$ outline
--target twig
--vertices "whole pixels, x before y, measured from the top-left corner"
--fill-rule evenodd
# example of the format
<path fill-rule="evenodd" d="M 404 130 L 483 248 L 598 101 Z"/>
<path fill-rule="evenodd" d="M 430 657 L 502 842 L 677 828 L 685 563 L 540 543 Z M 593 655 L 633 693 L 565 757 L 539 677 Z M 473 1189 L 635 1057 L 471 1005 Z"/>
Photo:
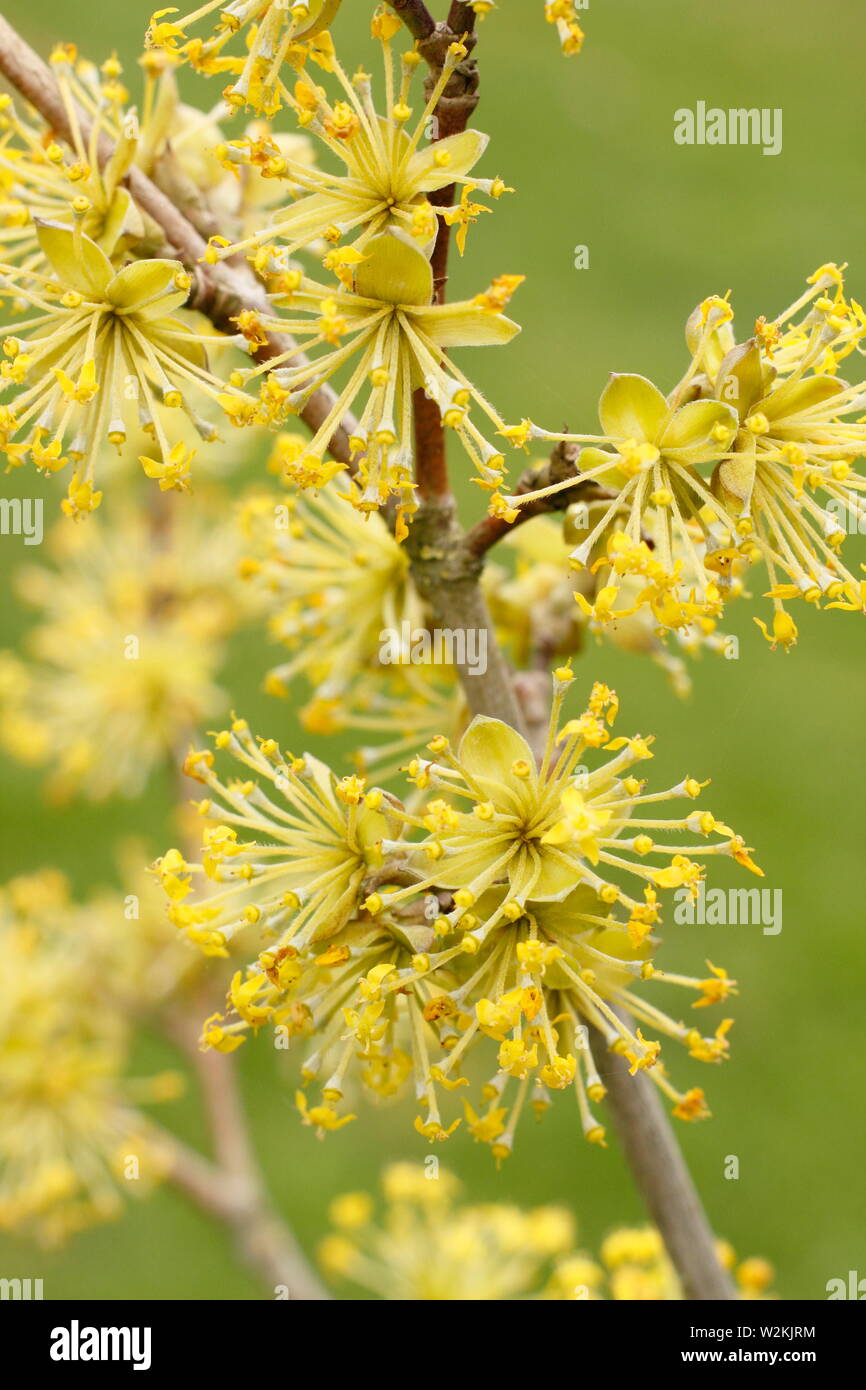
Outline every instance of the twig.
<path fill-rule="evenodd" d="M 519 516 L 511 523 L 501 517 L 485 516 L 466 533 L 464 545 L 469 555 L 481 559 L 495 543 L 535 516 L 566 510 L 576 502 L 613 501 L 613 496 L 593 483 L 581 479 L 578 463 L 580 448 L 574 444 L 562 443 L 556 445 L 548 462 L 544 465 L 526 470 L 509 496 L 518 497 L 573 477 L 574 488 L 563 487 L 560 492 L 529 502 L 519 509 Z"/>
<path fill-rule="evenodd" d="M 716 1252 L 713 1234 L 695 1186 L 652 1081 L 645 1074 L 630 1075 L 627 1059 L 608 1051 L 604 1036 L 591 1025 L 589 1031 L 594 1060 L 607 1091 L 606 1102 L 615 1124 L 622 1148 L 637 1186 L 661 1234 L 688 1299 L 705 1301 L 736 1300 L 737 1293 Z"/>
<path fill-rule="evenodd" d="M 284 1286 L 292 1300 L 321 1301 L 331 1298 L 314 1274 L 291 1231 L 274 1211 L 266 1192 L 252 1145 L 239 1091 L 235 1058 L 199 1048 L 185 1017 L 167 1020 L 167 1031 L 188 1058 L 197 1078 L 214 1151 L 214 1163 L 172 1139 L 173 1159 L 168 1178 L 195 1203 L 230 1229 L 240 1256 L 272 1292 Z"/>

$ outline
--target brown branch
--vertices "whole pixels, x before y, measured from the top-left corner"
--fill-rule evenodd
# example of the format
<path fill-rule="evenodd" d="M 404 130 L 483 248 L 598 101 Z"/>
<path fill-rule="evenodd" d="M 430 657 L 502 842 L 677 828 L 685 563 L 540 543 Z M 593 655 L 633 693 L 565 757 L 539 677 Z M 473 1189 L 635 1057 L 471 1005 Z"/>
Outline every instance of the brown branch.
<path fill-rule="evenodd" d="M 485 516 L 466 533 L 464 545 L 470 557 L 481 559 L 493 545 L 527 521 L 539 515 L 565 511 L 573 504 L 613 500 L 613 496 L 590 481 L 582 480 L 578 464 L 580 448 L 574 444 L 560 443 L 555 447 L 547 464 L 526 470 L 509 496 L 518 497 L 573 477 L 574 488 L 566 488 L 545 498 L 536 499 L 520 508 L 518 516 L 512 523 L 501 517 Z"/>
<path fill-rule="evenodd" d="M 608 1051 L 604 1036 L 591 1025 L 589 1031 L 594 1060 L 607 1092 L 606 1103 L 613 1118 L 622 1148 L 637 1186 L 663 1238 L 670 1257 L 679 1274 L 687 1299 L 706 1301 L 734 1300 L 739 1296 L 716 1251 L 714 1237 L 696 1189 L 653 1082 L 643 1073 L 631 1076 L 626 1058 Z"/>
<path fill-rule="evenodd" d="M 414 38 L 421 40 L 428 38 L 435 29 L 436 25 L 423 0 L 387 0 L 388 4 L 394 9 Z"/>
<path fill-rule="evenodd" d="M 243 308 L 271 316 L 274 312 L 267 292 L 249 267 L 242 262 L 209 264 L 201 263 L 208 246 L 202 236 L 165 193 L 141 171 L 133 166 L 124 181 L 136 203 L 162 228 L 168 247 L 195 275 L 195 284 L 187 307 L 203 312 L 219 330 L 234 335 L 238 331 L 233 319 Z M 40 112 L 55 134 L 72 146 L 71 131 L 60 93 L 50 69 L 0 14 L 0 72 Z M 331 411 L 336 397 L 329 387 L 322 387 L 312 396 L 301 412 L 301 418 L 315 434 Z M 296 364 L 306 360 L 289 335 L 271 334 L 267 344 L 256 353 L 258 361 L 266 361 L 286 352 L 293 351 Z M 349 435 L 355 430 L 355 422 L 347 415 L 332 437 L 329 448 L 336 459 L 350 467 Z M 98 159 L 102 167 L 112 155 L 112 142 L 104 136 L 98 146 Z M 89 123 L 84 112 L 78 113 L 85 143 L 89 133 Z"/>
<path fill-rule="evenodd" d="M 481 564 L 470 559 L 462 548 L 463 532 L 457 517 L 456 500 L 450 494 L 423 502 L 413 519 L 406 545 L 409 553 L 416 587 L 431 606 L 436 622 L 453 631 L 475 631 L 479 636 L 479 650 L 485 650 L 486 660 L 484 671 L 475 666 L 457 665 L 469 708 L 475 713 L 500 719 L 523 732 L 524 723 L 520 707 L 513 690 L 510 673 L 478 582 Z"/>

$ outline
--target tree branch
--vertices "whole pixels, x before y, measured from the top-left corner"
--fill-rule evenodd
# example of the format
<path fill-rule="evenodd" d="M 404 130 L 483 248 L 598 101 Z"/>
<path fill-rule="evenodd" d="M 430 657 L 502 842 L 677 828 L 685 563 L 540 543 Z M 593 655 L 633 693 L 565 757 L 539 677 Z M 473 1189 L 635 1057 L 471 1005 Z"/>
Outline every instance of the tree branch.
<path fill-rule="evenodd" d="M 321 1301 L 331 1298 L 314 1273 L 293 1234 L 273 1209 L 266 1191 L 250 1138 L 239 1090 L 235 1058 L 209 1050 L 202 1052 L 184 1017 L 169 1022 L 168 1031 L 189 1060 L 197 1078 L 216 1160 L 211 1162 L 172 1138 L 173 1160 L 168 1177 L 194 1204 L 229 1227 L 241 1258 L 272 1292 L 285 1286 L 292 1300 Z"/>
<path fill-rule="evenodd" d="M 539 498 L 521 507 L 517 518 L 512 523 L 500 517 L 485 516 L 467 532 L 464 542 L 465 548 L 470 556 L 479 559 L 496 543 L 528 520 L 539 515 L 565 511 L 573 504 L 613 500 L 613 496 L 590 481 L 582 480 L 578 464 L 580 446 L 568 443 L 556 444 L 548 463 L 526 470 L 509 496 L 518 497 L 573 477 L 574 488 L 566 488 L 545 498 Z"/>
<path fill-rule="evenodd" d="M 643 1073 L 631 1076 L 626 1058 L 609 1051 L 603 1035 L 591 1025 L 589 1030 L 593 1059 L 607 1091 L 606 1102 L 635 1182 L 663 1238 L 670 1258 L 678 1273 L 688 1299 L 706 1301 L 735 1300 L 738 1295 L 716 1252 L 714 1237 L 696 1189 L 653 1082 Z"/>
<path fill-rule="evenodd" d="M 435 28 L 435 22 L 422 0 L 387 0 L 388 4 L 394 9 L 414 38 L 421 40 L 428 38 Z"/>

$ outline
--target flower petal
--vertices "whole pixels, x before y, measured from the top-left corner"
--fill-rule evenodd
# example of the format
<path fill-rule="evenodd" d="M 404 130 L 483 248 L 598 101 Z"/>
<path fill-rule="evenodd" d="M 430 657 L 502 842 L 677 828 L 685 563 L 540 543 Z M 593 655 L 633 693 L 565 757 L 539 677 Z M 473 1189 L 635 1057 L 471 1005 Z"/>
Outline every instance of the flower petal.
<path fill-rule="evenodd" d="M 509 812 L 515 809 L 512 798 L 517 795 L 520 805 L 525 800 L 527 788 L 533 786 L 536 778 L 535 761 L 528 745 L 520 734 L 502 721 L 484 716 L 476 716 L 461 740 L 458 758 L 468 776 L 479 784 L 485 798 L 493 801 L 497 807 Z M 529 768 L 529 776 L 524 778 L 518 776 L 511 770 L 515 763 L 526 763 Z M 493 783 L 499 783 L 508 792 L 500 798 Z"/>
<path fill-rule="evenodd" d="M 106 298 L 118 309 L 134 312 L 144 319 L 150 319 L 167 316 L 176 308 L 185 303 L 189 296 L 189 289 L 178 289 L 174 286 L 178 276 L 184 274 L 184 268 L 179 261 L 159 259 L 139 260 L 125 267 L 114 276 L 106 290 Z"/>
<path fill-rule="evenodd" d="M 847 383 L 834 376 L 816 375 L 796 381 L 784 383 L 769 393 L 756 409 L 765 415 L 769 421 L 784 421 L 826 403 L 846 389 Z"/>
<path fill-rule="evenodd" d="M 404 178 L 414 193 L 429 192 L 443 188 L 458 178 L 468 174 L 483 154 L 489 142 L 489 136 L 478 131 L 470 129 L 444 138 L 415 153 L 409 161 Z M 447 157 L 447 163 L 441 163 L 443 157 Z"/>
<path fill-rule="evenodd" d="M 655 385 L 641 375 L 612 373 L 602 392 L 599 404 L 599 417 L 603 432 L 614 439 L 634 439 L 640 442 L 653 442 L 668 413 L 668 407 L 664 397 Z"/>
<path fill-rule="evenodd" d="M 479 346 L 501 345 L 510 342 L 521 330 L 520 325 L 503 315 L 462 300 L 452 304 L 427 306 L 416 310 L 411 316 L 429 337 L 441 347 Z"/>
<path fill-rule="evenodd" d="M 54 222 L 35 219 L 37 237 L 41 248 L 65 289 L 72 289 L 90 298 L 103 299 L 107 287 L 114 275 L 114 269 L 104 252 L 84 234 L 77 238 L 72 228 Z"/>
<path fill-rule="evenodd" d="M 725 453 L 739 426 L 739 418 L 733 407 L 725 403 L 711 400 L 696 400 L 685 405 L 676 411 L 658 443 L 664 455 L 673 455 L 679 463 L 690 465 L 712 461 Z M 727 440 L 721 440 L 714 437 L 713 430 L 719 425 L 729 432 Z"/>
<path fill-rule="evenodd" d="M 416 246 L 394 232 L 386 232 L 370 241 L 366 248 L 366 259 L 358 265 L 355 274 L 355 293 L 360 297 L 381 302 L 410 306 L 429 305 L 433 291 L 433 278 L 430 264 Z"/>

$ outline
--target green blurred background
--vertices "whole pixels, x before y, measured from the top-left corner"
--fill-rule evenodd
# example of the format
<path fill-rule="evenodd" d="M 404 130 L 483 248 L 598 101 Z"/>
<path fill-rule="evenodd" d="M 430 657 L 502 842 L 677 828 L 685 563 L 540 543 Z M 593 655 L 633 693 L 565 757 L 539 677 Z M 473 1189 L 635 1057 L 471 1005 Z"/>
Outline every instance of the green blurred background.
<path fill-rule="evenodd" d="M 512 307 L 525 332 L 510 349 L 478 354 L 465 363 L 508 420 L 527 414 L 549 426 L 593 430 L 597 396 L 609 370 L 645 372 L 668 389 L 684 367 L 683 322 L 698 299 L 732 289 L 741 325 L 781 310 L 820 262 L 849 261 L 849 290 L 866 298 L 862 145 L 866 100 L 862 76 L 863 10 L 859 0 L 824 0 L 819 13 L 805 0 L 730 0 L 725 6 L 695 6 L 692 0 L 599 0 L 582 17 L 588 40 L 579 59 L 563 60 L 539 0 L 505 0 L 481 28 L 482 100 L 475 123 L 493 136 L 482 173 L 502 175 L 517 191 L 474 229 L 465 261 L 453 265 L 452 294 L 475 292 L 501 271 L 524 272 L 528 279 Z M 711 1070 L 672 1052 L 676 1081 L 707 1086 L 714 1119 L 678 1130 L 715 1226 L 744 1255 L 761 1252 L 776 1264 L 783 1298 L 823 1299 L 827 1280 L 863 1265 L 864 1181 L 862 1049 L 864 736 L 863 625 L 852 614 L 797 612 L 801 644 L 789 655 L 770 653 L 745 604 L 725 625 L 742 637 L 739 661 L 707 658 L 697 665 L 691 701 L 678 703 L 655 667 L 598 646 L 582 657 L 580 674 L 615 685 L 623 701 L 622 728 L 658 734 L 655 777 L 713 776 L 712 808 L 756 846 L 768 887 L 784 889 L 784 928 L 775 938 L 747 927 L 667 927 L 661 964 L 699 973 L 707 956 L 741 980 L 731 1062 Z M 0 1273 L 42 1276 L 48 1298 L 254 1299 L 264 1293 L 235 1263 L 228 1238 L 168 1190 L 130 1208 L 121 1225 L 92 1231 L 60 1254 L 35 1253 L 19 1242 L 0 1242 Z M 428 1146 L 411 1130 L 412 1103 L 376 1110 L 364 1105 L 358 1122 L 322 1143 L 299 1124 L 293 1105 L 294 1078 L 265 1044 L 243 1048 L 240 1060 L 256 1143 L 276 1200 L 309 1246 L 324 1233 L 328 1200 L 342 1190 L 374 1187 L 383 1161 L 424 1157 Z M 498 1172 L 486 1151 L 459 1132 L 436 1156 L 460 1174 L 472 1199 L 567 1203 L 578 1215 L 582 1240 L 592 1249 L 610 1226 L 642 1219 L 641 1206 L 618 1154 L 584 1145 L 572 1100 L 562 1095 L 541 1125 L 525 1124 L 513 1157 Z M 173 839 L 169 779 L 155 779 L 141 801 L 45 810 L 37 777 L 5 763 L 0 848 L 3 876 L 51 863 L 64 868 L 81 891 L 111 878 L 110 844 L 119 833 L 145 834 L 158 848 Z M 61 37 L 99 61 L 116 48 L 134 90 L 134 62 L 149 13 L 146 2 L 7 0 L 2 11 L 42 51 Z M 720 107 L 782 107 L 784 152 L 772 159 L 756 148 L 684 148 L 673 144 L 673 112 L 702 100 Z M 259 693 L 271 653 L 260 634 L 246 635 L 235 646 L 225 688 L 257 729 L 298 745 L 289 707 Z M 365 36 L 371 3 L 347 0 L 334 33 L 347 66 L 372 59 Z M 159 1109 L 159 1118 L 191 1142 L 205 1143 L 194 1097 Z M 139 1075 L 177 1061 L 166 1044 L 145 1037 L 136 1060 Z M 2 645 L 15 641 L 27 619 L 4 601 Z M 3 542 L 4 596 L 9 572 L 26 554 L 11 538 Z M 739 1181 L 722 1176 L 727 1155 L 740 1158 Z M 577 245 L 589 247 L 589 269 L 573 269 Z M 467 507 L 478 507 L 478 490 L 465 488 Z M 713 883 L 743 883 L 723 869 Z"/>

